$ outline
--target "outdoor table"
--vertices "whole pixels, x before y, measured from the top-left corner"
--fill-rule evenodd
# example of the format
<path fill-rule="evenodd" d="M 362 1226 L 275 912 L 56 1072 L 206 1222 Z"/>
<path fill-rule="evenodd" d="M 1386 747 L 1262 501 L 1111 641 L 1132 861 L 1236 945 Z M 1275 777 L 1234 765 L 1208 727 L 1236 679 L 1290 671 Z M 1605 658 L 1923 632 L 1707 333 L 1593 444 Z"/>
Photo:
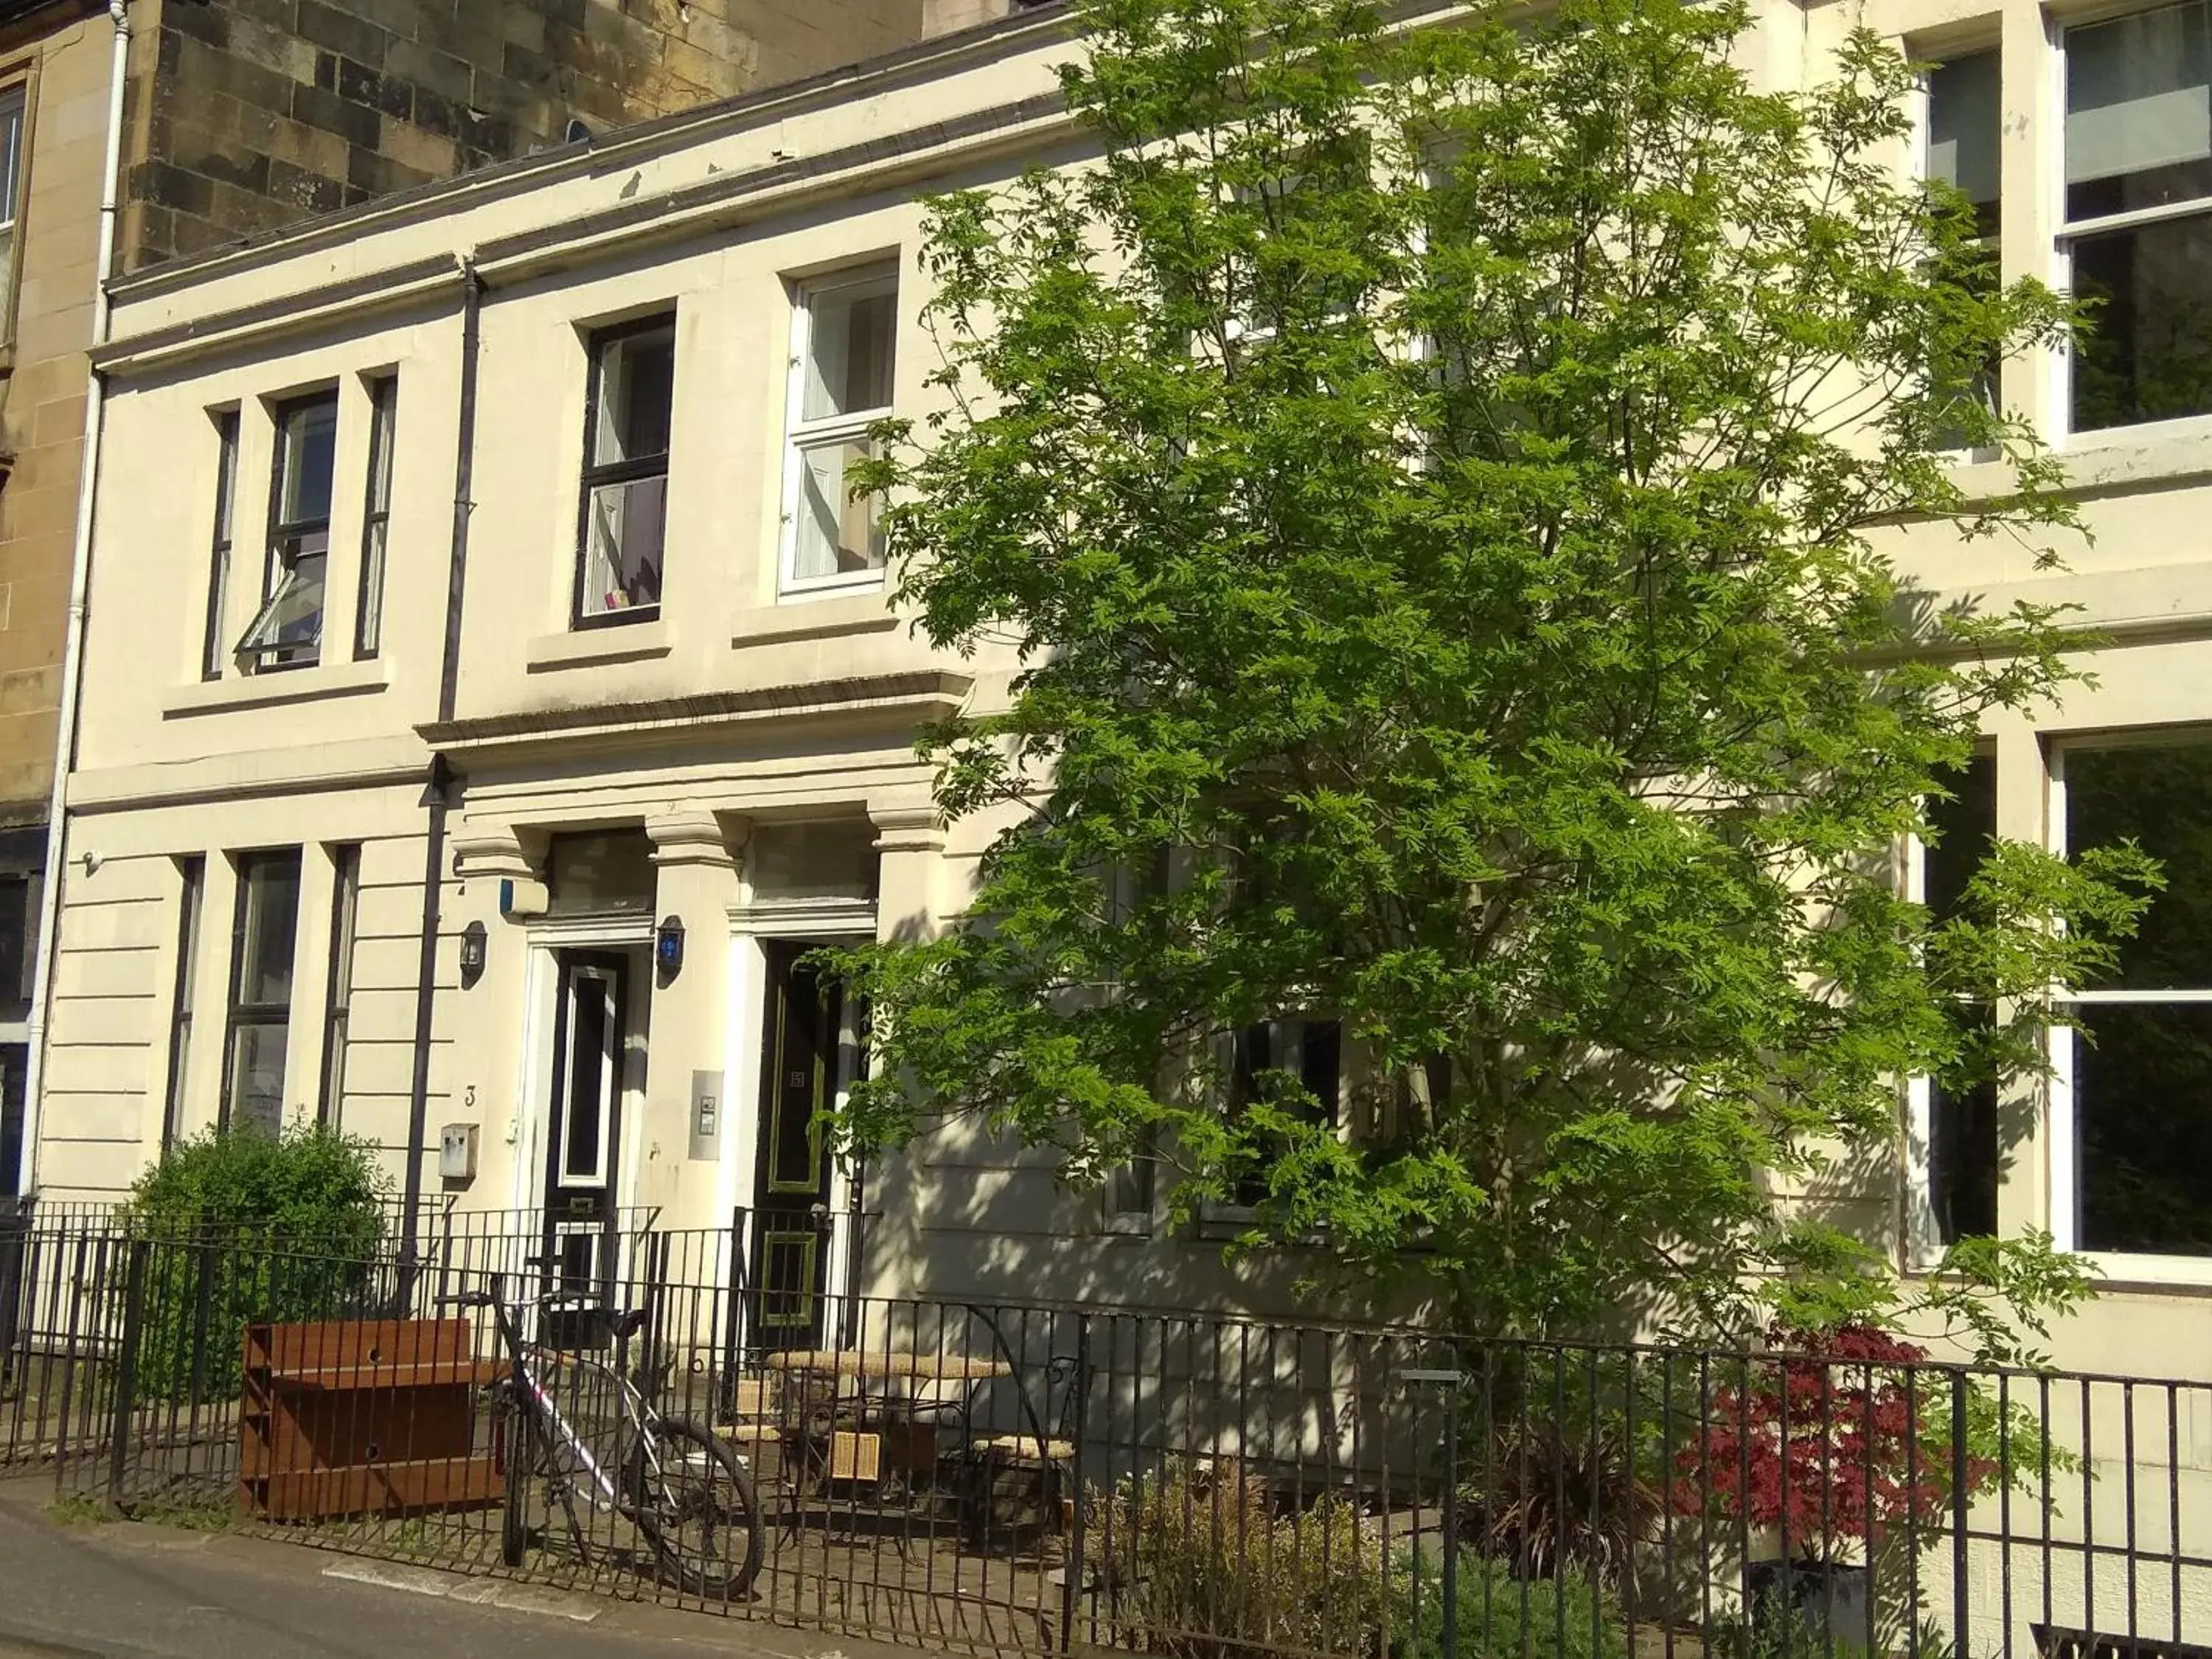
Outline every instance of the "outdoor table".
<path fill-rule="evenodd" d="M 823 1480 L 883 1483 L 893 1476 L 908 1476 L 936 1464 L 936 1423 L 937 1410 L 922 1410 L 923 1406 L 943 1406 L 964 1422 L 975 1385 L 1015 1375 L 1012 1364 L 1000 1358 L 933 1352 L 887 1346 L 781 1351 L 763 1356 L 763 1367 L 792 1375 L 828 1377 L 833 1383 L 827 1424 L 821 1429 L 803 1422 L 795 1428 L 813 1455 L 807 1459 Z M 969 1385 L 961 1400 L 939 1402 L 905 1402 L 908 1409 L 901 1413 L 898 1400 L 877 1399 L 872 1415 L 862 1386 L 872 1380 L 887 1382 L 954 1382 Z"/>

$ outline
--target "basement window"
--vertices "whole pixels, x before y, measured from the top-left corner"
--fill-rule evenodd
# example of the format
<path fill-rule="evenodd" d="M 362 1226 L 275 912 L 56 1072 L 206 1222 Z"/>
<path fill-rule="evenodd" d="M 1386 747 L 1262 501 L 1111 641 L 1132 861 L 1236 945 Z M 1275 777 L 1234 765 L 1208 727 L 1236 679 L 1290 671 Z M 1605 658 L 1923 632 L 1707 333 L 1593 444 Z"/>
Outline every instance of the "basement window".
<path fill-rule="evenodd" d="M 248 673 L 314 665 L 319 660 L 334 469 L 337 398 L 334 390 L 280 405 L 276 412 L 276 441 L 271 492 L 270 528 L 262 605 L 236 649 Z"/>

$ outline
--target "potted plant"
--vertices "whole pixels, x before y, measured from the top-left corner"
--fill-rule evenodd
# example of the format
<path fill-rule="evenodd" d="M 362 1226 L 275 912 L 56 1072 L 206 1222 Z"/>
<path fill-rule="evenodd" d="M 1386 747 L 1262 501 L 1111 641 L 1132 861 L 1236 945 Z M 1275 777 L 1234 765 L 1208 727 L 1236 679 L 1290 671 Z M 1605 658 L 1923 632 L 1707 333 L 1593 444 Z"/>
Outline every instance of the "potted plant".
<path fill-rule="evenodd" d="M 1969 1450 L 1963 1472 L 1954 1469 L 1949 1374 L 1917 1372 L 1927 1351 L 1871 1327 L 1847 1326 L 1817 1334 L 1778 1327 L 1767 1334 L 1771 1353 L 1747 1359 L 1736 1378 L 1712 1389 L 1694 1438 L 1674 1458 L 1668 1498 L 1675 1513 L 1719 1519 L 1744 1529 L 1752 1548 L 1771 1539 L 1776 1555 L 1745 1562 L 1746 1612 L 1754 1631 L 1771 1631 L 1793 1619 L 1820 1644 L 1832 1631 L 1837 1641 L 1875 1645 L 1875 1612 L 1871 1565 L 1886 1542 L 1899 1534 L 1922 1541 L 1941 1532 L 1961 1474 L 1970 1494 L 2000 1474 L 1997 1462 Z"/>

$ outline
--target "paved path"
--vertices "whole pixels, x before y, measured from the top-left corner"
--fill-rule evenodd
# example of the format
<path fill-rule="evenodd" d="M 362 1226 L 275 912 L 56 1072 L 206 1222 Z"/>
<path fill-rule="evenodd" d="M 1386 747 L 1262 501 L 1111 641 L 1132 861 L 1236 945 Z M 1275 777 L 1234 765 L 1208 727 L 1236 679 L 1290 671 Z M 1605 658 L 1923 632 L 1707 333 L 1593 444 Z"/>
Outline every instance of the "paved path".
<path fill-rule="evenodd" d="M 0 1659 L 484 1659 L 520 1654 L 530 1659 L 673 1659 L 712 1651 L 739 1659 L 913 1659 L 910 1650 L 759 1624 L 349 1558 L 281 1542 L 125 1522 L 60 1525 L 46 1512 L 52 1485 L 46 1479 L 0 1482 Z"/>

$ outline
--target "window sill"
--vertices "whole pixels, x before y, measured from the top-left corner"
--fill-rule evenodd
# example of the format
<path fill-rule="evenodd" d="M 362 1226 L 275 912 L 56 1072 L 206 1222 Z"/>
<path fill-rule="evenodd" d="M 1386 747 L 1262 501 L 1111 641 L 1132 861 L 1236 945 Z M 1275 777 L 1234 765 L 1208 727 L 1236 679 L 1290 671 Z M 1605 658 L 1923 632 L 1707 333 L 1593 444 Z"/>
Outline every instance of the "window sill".
<path fill-rule="evenodd" d="M 390 659 L 381 656 L 368 660 L 352 660 L 195 683 L 171 690 L 163 699 L 162 714 L 166 719 L 230 710 L 291 704 L 383 691 L 390 683 Z"/>
<path fill-rule="evenodd" d="M 617 627 L 603 627 L 539 636 L 526 641 L 526 669 L 532 673 L 578 666 L 665 656 L 672 647 L 672 639 L 666 623 L 657 621 Z"/>
<path fill-rule="evenodd" d="M 778 590 L 776 603 L 782 607 L 832 601 L 842 596 L 862 593 L 878 596 L 880 601 L 888 590 L 888 572 L 884 567 L 802 580 L 787 580 Z"/>
<path fill-rule="evenodd" d="M 2097 1272 L 2099 1293 L 2136 1288 L 2156 1291 L 2191 1288 L 2212 1289 L 2212 1257 L 2085 1251 L 2081 1255 Z"/>
<path fill-rule="evenodd" d="M 2212 416 L 2196 416 L 2071 434 L 2055 451 L 2066 475 L 2062 493 L 2074 496 L 2094 495 L 2212 476 Z M 1972 501 L 1991 501 L 2010 494 L 2014 487 L 2014 471 L 2008 464 L 1961 461 L 1950 476 Z"/>
<path fill-rule="evenodd" d="M 845 590 L 833 590 L 825 597 L 791 597 L 775 605 L 740 613 L 733 628 L 732 647 L 738 647 L 787 641 L 815 639 L 892 630 L 901 620 L 878 585 L 858 595 Z"/>

